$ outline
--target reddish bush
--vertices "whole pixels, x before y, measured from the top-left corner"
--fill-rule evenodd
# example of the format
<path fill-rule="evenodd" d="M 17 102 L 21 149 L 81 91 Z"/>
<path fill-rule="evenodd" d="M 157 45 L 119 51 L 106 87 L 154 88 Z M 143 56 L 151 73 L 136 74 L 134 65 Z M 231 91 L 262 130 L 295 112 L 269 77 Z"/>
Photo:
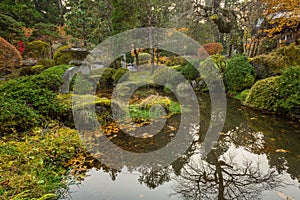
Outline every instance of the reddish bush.
<path fill-rule="evenodd" d="M 15 67 L 20 67 L 22 64 L 22 58 L 20 52 L 11 44 L 1 37 L 0 38 L 0 75 L 6 75 L 11 73 Z"/>
<path fill-rule="evenodd" d="M 198 51 L 198 56 L 202 57 L 205 53 L 206 52 L 208 53 L 206 54 L 212 55 L 221 53 L 223 51 L 223 47 L 222 44 L 218 43 L 210 43 L 203 45 Z"/>

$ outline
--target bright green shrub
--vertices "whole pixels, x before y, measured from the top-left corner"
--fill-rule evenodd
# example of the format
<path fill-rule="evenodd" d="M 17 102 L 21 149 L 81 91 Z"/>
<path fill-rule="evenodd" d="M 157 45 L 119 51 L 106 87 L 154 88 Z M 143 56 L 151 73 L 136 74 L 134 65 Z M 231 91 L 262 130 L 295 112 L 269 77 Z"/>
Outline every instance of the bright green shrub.
<path fill-rule="evenodd" d="M 228 63 L 227 69 L 226 70 L 224 74 L 224 80 L 227 87 L 230 93 L 235 93 L 251 87 L 254 83 L 255 79 L 255 70 L 253 66 L 249 63 L 247 57 L 245 56 L 240 55 L 232 58 Z"/>
<path fill-rule="evenodd" d="M 44 69 L 45 71 L 45 67 L 42 65 L 34 65 L 36 66 L 28 67 L 22 67 L 20 70 L 20 74 L 21 76 L 34 75 L 41 73 Z"/>
<path fill-rule="evenodd" d="M 119 68 L 112 77 L 115 83 L 117 83 L 123 76 L 124 75 L 128 72 L 128 69 L 120 68 Z"/>
<path fill-rule="evenodd" d="M 227 66 L 227 61 L 225 56 L 219 54 L 215 54 L 210 56 L 213 60 L 218 69 L 222 75 L 223 75 L 226 70 Z"/>
<path fill-rule="evenodd" d="M 261 80 L 255 83 L 250 90 L 245 102 L 248 105 L 254 108 L 256 108 L 271 111 L 277 111 L 278 109 L 278 101 L 280 93 L 279 85 L 279 81 L 280 77 L 276 76 L 277 77 L 272 77 Z"/>
<path fill-rule="evenodd" d="M 250 90 L 251 89 L 248 89 L 244 90 L 240 93 L 233 97 L 235 98 L 243 102 L 243 100 L 244 102 L 249 94 Z"/>
<path fill-rule="evenodd" d="M 20 131 L 26 128 L 26 131 L 29 127 L 33 127 L 36 125 L 41 125 L 47 121 L 52 120 L 57 120 L 70 123 L 72 118 L 71 107 L 67 106 L 59 101 L 57 98 L 57 94 L 60 86 L 62 82 L 62 76 L 64 72 L 69 66 L 55 66 L 57 67 L 50 68 L 38 75 L 31 76 L 14 79 L 10 80 L 3 84 L 0 88 L 0 96 L 4 99 L 1 101 L 5 102 L 5 101 L 9 102 L 13 100 L 11 109 L 9 106 L 3 108 L 5 113 L 6 118 L 9 113 L 17 115 L 19 113 L 13 109 L 20 107 L 20 115 L 22 116 L 28 113 L 28 116 L 33 116 L 32 120 L 28 120 L 28 123 L 25 128 L 21 121 L 23 120 L 15 121 L 19 116 L 11 117 L 11 121 L 7 121 L 7 126 L 3 127 L 4 128 L 0 127 L 0 133 L 5 133 L 12 132 L 16 130 Z"/>
<path fill-rule="evenodd" d="M 300 67 L 292 67 L 286 70 L 285 70 L 282 76 L 281 75 L 279 80 L 280 92 L 280 98 L 279 105 L 281 110 L 286 111 L 292 114 L 294 114 L 300 116 Z"/>
<path fill-rule="evenodd" d="M 0 37 L 0 75 L 7 75 L 12 73 L 14 69 L 20 67 L 22 64 L 22 58 L 20 52 L 11 44 L 4 39 L 5 38 Z"/>

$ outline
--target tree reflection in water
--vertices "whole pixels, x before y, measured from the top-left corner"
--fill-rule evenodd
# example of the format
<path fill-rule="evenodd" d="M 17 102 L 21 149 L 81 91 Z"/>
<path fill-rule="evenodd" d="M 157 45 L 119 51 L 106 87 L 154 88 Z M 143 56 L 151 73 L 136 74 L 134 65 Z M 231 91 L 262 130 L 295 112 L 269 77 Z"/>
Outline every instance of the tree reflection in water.
<path fill-rule="evenodd" d="M 193 156 L 190 162 L 182 168 L 181 175 L 173 178 L 176 182 L 174 189 L 176 193 L 181 195 L 186 199 L 217 199 L 221 200 L 226 199 L 258 199 L 258 196 L 265 190 L 273 189 L 277 187 L 283 186 L 283 181 L 275 170 L 264 170 L 259 158 L 256 160 L 245 158 L 242 160 L 236 160 L 234 155 L 231 154 L 226 156 L 222 156 L 222 160 L 218 159 L 215 149 L 209 153 L 206 160 L 202 160 L 199 156 Z"/>

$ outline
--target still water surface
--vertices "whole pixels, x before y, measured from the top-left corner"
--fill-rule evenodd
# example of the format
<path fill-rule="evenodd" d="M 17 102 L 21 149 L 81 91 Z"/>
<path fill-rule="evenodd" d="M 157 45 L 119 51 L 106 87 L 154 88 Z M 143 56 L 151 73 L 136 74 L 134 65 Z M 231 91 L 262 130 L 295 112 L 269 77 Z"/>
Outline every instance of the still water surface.
<path fill-rule="evenodd" d="M 227 115 L 225 125 L 220 135 L 217 146 L 205 157 L 200 156 L 201 143 L 205 134 L 192 144 L 187 152 L 167 167 L 163 168 L 158 171 L 152 171 L 144 167 L 134 169 L 123 166 L 122 170 L 111 170 L 106 166 L 99 164 L 90 168 L 84 180 L 69 187 L 69 193 L 64 199 L 93 199 L 110 200 L 158 199 L 162 200 L 197 199 L 263 199 L 267 200 L 300 199 L 300 138 L 299 121 L 293 121 L 283 116 L 277 116 L 254 111 L 243 106 L 237 101 L 228 98 Z M 210 117 L 210 111 L 209 98 L 205 95 L 199 95 L 199 101 L 201 105 L 200 128 L 200 134 L 206 132 Z M 170 119 L 175 125 L 180 119 L 177 115 Z"/>

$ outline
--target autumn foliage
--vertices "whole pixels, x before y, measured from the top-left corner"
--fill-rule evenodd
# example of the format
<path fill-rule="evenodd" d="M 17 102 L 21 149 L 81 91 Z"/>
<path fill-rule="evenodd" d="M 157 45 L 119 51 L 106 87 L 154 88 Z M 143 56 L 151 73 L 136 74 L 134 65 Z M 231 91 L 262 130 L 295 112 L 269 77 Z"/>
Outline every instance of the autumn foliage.
<path fill-rule="evenodd" d="M 207 57 L 204 55 L 212 55 L 221 53 L 223 51 L 223 47 L 222 44 L 218 43 L 207 43 L 209 44 L 204 44 L 198 51 L 198 56 L 203 57 Z"/>
<path fill-rule="evenodd" d="M 12 72 L 15 67 L 20 67 L 22 64 L 22 58 L 20 52 L 11 44 L 1 37 L 0 38 L 0 75 L 6 75 Z"/>
<path fill-rule="evenodd" d="M 268 22 L 269 26 L 264 29 L 264 32 L 267 33 L 269 37 L 271 37 L 276 34 L 281 32 L 285 29 L 290 29 L 299 28 L 300 24 L 300 7 L 299 0 L 262 0 L 262 1 L 265 5 L 266 8 L 264 14 L 265 18 Z"/>

